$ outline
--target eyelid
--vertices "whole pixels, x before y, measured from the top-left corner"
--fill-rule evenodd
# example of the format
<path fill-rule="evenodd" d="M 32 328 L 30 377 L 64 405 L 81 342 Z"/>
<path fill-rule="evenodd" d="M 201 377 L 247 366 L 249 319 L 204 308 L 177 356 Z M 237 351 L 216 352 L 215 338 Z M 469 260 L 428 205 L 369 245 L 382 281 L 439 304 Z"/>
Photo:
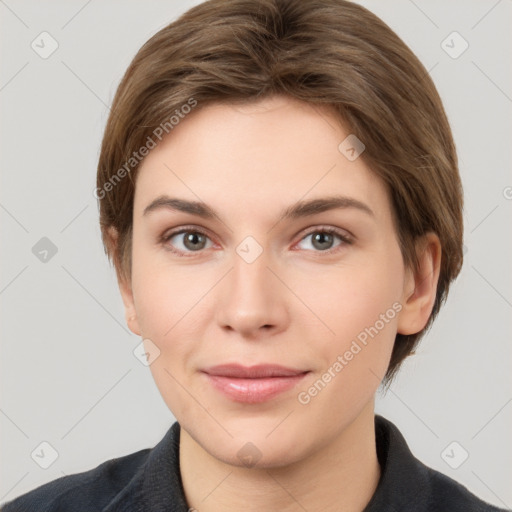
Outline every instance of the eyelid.
<path fill-rule="evenodd" d="M 173 229 L 167 230 L 160 236 L 160 239 L 166 240 L 178 234 L 181 234 L 185 232 L 196 232 L 207 236 L 211 239 L 208 229 L 193 225 L 184 225 Z"/>
<path fill-rule="evenodd" d="M 356 239 L 348 230 L 337 227 L 330 225 L 317 225 L 310 228 L 306 228 L 303 232 L 301 232 L 299 241 L 301 241 L 304 237 L 317 232 L 326 232 L 334 234 L 338 236 L 343 239 L 353 241 Z"/>

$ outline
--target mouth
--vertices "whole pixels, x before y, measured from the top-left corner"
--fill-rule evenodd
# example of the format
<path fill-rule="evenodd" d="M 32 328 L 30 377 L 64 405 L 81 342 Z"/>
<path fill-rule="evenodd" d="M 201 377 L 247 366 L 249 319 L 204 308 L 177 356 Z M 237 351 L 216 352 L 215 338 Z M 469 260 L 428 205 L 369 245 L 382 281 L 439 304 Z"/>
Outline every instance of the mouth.
<path fill-rule="evenodd" d="M 253 366 L 244 366 L 236 364 L 228 364 L 215 366 L 202 370 L 212 387 L 233 401 L 245 403 L 261 403 L 272 399 L 296 386 L 309 372 L 309 370 L 296 369 L 272 364 L 265 364 Z"/>

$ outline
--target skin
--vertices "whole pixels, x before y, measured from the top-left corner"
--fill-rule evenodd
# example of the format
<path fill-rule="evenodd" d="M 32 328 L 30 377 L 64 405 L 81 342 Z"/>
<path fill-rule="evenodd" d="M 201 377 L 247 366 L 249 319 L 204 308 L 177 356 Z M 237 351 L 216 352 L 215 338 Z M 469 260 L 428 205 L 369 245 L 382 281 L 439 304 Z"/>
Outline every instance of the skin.
<path fill-rule="evenodd" d="M 240 510 L 298 511 L 361 511 L 373 495 L 380 476 L 374 432 L 374 396 L 388 365 L 396 333 L 413 334 L 426 326 L 435 298 L 441 251 L 437 235 L 427 234 L 419 245 L 420 268 L 416 276 L 404 266 L 392 220 L 391 207 L 386 188 L 360 158 L 350 162 L 337 148 L 349 133 L 330 111 L 279 95 L 242 106 L 216 104 L 191 112 L 143 161 L 137 178 L 133 217 L 132 277 L 128 283 L 118 277 L 129 329 L 161 350 L 150 368 L 161 395 L 181 425 L 180 460 L 183 484 L 188 504 L 201 512 Z M 311 371 L 298 386 L 262 404 L 236 403 L 212 387 L 200 370 L 209 366 L 235 362 L 246 365 L 273 363 Z M 351 345 L 357 335 L 373 324 L 396 302 L 402 308 L 307 405 L 299 402 L 297 394 L 311 387 Z M 302 218 L 277 221 L 282 210 L 298 201 L 330 196 L 335 192 L 359 200 L 373 210 L 373 216 L 355 208 L 333 209 Z M 162 208 L 143 216 L 145 207 L 161 194 L 206 203 L 218 212 L 218 218 L 204 219 L 196 215 Z M 247 236 L 253 236 L 263 251 L 256 260 L 249 264 L 235 250 Z M 181 227 L 204 230 L 207 237 L 186 245 L 183 233 L 162 242 L 159 237 Z M 350 245 L 336 236 L 319 246 L 312 238 L 325 227 L 337 228 L 344 236 L 350 235 Z M 236 453 L 250 441 L 257 449 L 257 464 L 247 468 Z M 181 257 L 169 250 L 170 246 L 187 254 Z M 114 245 L 117 233 L 110 231 Z"/>

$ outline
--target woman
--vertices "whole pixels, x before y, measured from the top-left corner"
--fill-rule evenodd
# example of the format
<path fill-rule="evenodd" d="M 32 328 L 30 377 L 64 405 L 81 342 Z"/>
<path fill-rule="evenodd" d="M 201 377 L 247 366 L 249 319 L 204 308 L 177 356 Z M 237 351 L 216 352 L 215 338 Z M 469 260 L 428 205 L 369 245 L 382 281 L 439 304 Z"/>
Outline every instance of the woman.
<path fill-rule="evenodd" d="M 3 506 L 5 512 L 20 510 L 154 511 L 305 510 L 382 511 L 497 511 L 451 479 L 423 465 L 411 453 L 396 426 L 374 413 L 374 396 L 381 382 L 388 384 L 433 321 L 462 265 L 462 190 L 453 140 L 441 101 L 426 70 L 408 48 L 381 20 L 359 5 L 341 0 L 212 0 L 196 6 L 151 38 L 138 52 L 120 83 L 105 131 L 98 167 L 96 194 L 105 249 L 115 266 L 129 329 L 144 339 L 145 356 L 161 395 L 177 420 L 157 447 L 108 461 L 90 471 L 57 479 Z"/>

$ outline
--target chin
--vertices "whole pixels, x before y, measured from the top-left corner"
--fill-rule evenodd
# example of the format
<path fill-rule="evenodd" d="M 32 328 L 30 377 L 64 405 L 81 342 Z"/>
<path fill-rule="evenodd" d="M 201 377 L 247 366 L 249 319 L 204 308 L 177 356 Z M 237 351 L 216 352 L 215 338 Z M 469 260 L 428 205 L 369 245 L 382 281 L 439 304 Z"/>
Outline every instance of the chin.
<path fill-rule="evenodd" d="M 285 466 L 296 462 L 307 455 L 308 448 L 304 443 L 305 439 L 303 428 L 292 418 L 293 414 L 281 423 L 288 413 L 276 415 L 275 413 L 262 416 L 252 415 L 243 417 L 239 414 L 236 418 L 218 418 L 219 422 L 225 429 L 211 425 L 206 429 L 196 421 L 186 422 L 181 425 L 202 449 L 218 460 L 230 466 L 266 469 Z"/>
<path fill-rule="evenodd" d="M 297 451 L 297 446 L 300 446 L 301 439 L 292 439 L 288 438 L 286 443 L 284 439 L 278 437 L 272 442 L 270 441 L 255 443 L 236 438 L 229 445 L 221 446 L 213 446 L 203 445 L 203 449 L 207 451 L 214 457 L 229 465 L 239 467 L 244 467 L 250 469 L 269 469 L 287 466 L 296 462 L 302 458 L 300 452 Z"/>

